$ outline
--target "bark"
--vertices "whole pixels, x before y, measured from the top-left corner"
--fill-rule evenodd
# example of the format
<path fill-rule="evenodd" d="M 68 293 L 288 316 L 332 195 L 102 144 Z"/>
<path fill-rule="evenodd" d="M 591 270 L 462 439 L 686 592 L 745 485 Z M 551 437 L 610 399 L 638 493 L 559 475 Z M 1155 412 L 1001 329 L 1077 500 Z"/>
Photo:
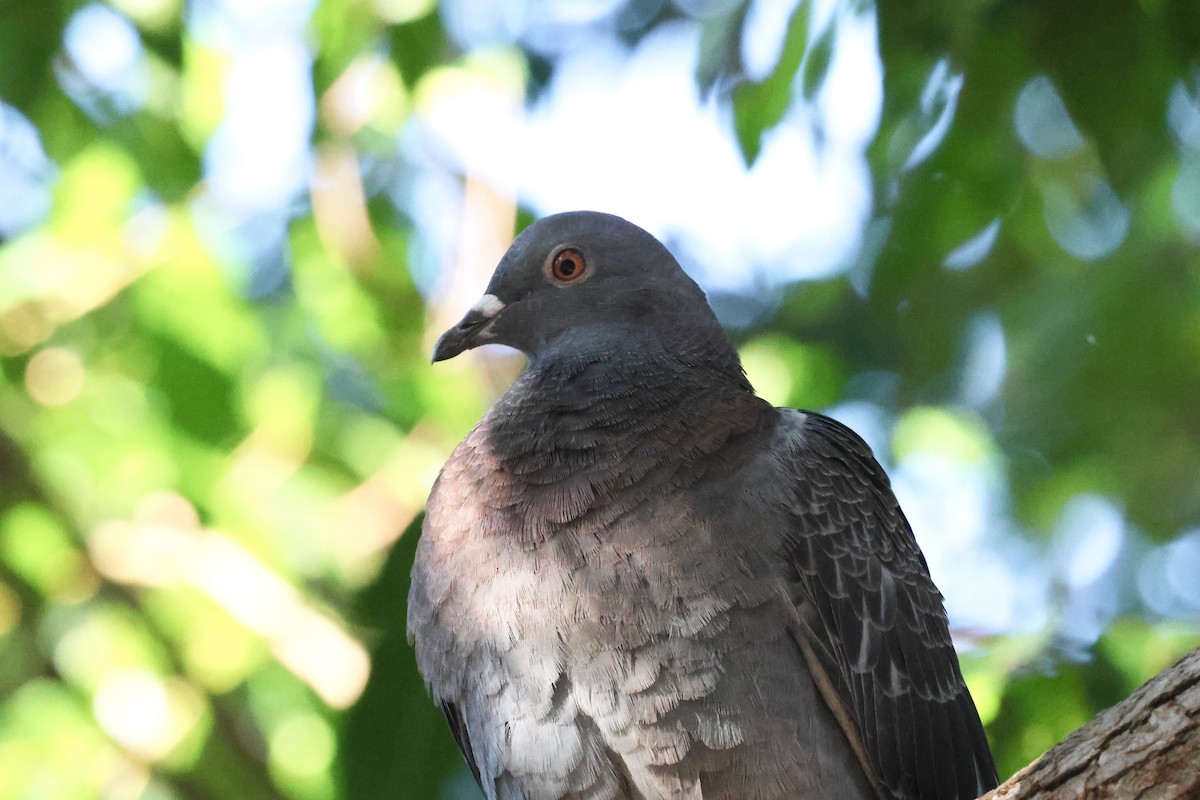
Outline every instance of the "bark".
<path fill-rule="evenodd" d="M 1200 647 L 1138 689 L 1132 696 L 1096 717 L 980 800 L 1064 800 L 1082 798 L 1089 800 L 1197 800 L 1200 796 Z"/>

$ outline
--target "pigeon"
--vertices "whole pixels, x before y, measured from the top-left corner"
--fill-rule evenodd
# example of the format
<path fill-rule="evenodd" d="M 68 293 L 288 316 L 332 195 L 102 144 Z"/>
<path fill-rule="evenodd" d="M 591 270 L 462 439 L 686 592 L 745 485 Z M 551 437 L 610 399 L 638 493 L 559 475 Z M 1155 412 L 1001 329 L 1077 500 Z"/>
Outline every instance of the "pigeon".
<path fill-rule="evenodd" d="M 960 671 L 940 594 L 884 472 L 861 437 L 820 413 L 775 407 L 756 396 L 704 293 L 659 240 L 623 218 L 595 212 L 570 212 L 546 217 L 525 228 L 501 259 L 483 297 L 435 344 L 435 363 L 486 343 L 506 344 L 526 354 L 528 365 L 447 460 L 431 492 L 412 571 L 407 623 L 418 666 L 488 800 L 954 800 L 977 797 L 998 783 L 980 719 Z"/>

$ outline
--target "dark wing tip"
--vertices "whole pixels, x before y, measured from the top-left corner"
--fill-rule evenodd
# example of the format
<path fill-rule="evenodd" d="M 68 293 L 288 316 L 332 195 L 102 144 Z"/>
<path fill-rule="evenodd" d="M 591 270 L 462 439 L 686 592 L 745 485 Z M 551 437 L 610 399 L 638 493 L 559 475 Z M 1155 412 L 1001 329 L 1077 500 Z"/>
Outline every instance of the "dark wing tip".
<path fill-rule="evenodd" d="M 469 732 L 458 705 L 449 701 L 442 701 L 440 704 L 455 740 L 478 784 L 482 787 L 481 773 L 475 758 L 469 736 Z"/>

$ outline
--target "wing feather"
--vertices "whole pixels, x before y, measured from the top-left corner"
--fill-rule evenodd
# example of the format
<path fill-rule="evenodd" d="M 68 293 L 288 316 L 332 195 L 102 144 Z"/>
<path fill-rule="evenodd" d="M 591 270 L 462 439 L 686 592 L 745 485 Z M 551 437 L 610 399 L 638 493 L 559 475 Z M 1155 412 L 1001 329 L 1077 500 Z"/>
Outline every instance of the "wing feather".
<path fill-rule="evenodd" d="M 784 423 L 799 429 L 789 431 L 790 451 L 782 457 L 791 472 L 788 529 L 784 550 L 795 585 L 792 594 L 800 603 L 807 644 L 859 730 L 847 734 L 861 742 L 885 800 L 968 800 L 997 785 L 995 767 L 978 715 L 961 674 L 940 595 L 885 474 L 864 442 L 844 425 L 817 413 L 785 413 Z"/>
<path fill-rule="evenodd" d="M 457 744 L 478 784 L 482 787 L 481 773 L 477 763 L 465 721 L 457 704 L 449 701 L 442 701 L 440 705 Z"/>

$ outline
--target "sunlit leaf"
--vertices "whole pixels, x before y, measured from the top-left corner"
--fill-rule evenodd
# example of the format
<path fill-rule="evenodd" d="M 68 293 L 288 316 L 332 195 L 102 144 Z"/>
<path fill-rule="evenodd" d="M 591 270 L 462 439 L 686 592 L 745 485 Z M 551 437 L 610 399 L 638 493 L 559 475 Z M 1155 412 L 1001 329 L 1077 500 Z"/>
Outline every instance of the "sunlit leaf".
<path fill-rule="evenodd" d="M 796 75 L 809 46 L 809 26 L 811 11 L 808 2 L 799 2 L 792 14 L 779 60 L 774 69 L 762 82 L 744 84 L 735 90 L 733 100 L 735 130 L 742 155 L 747 165 L 754 164 L 761 149 L 763 135 L 780 121 L 792 101 Z"/>

